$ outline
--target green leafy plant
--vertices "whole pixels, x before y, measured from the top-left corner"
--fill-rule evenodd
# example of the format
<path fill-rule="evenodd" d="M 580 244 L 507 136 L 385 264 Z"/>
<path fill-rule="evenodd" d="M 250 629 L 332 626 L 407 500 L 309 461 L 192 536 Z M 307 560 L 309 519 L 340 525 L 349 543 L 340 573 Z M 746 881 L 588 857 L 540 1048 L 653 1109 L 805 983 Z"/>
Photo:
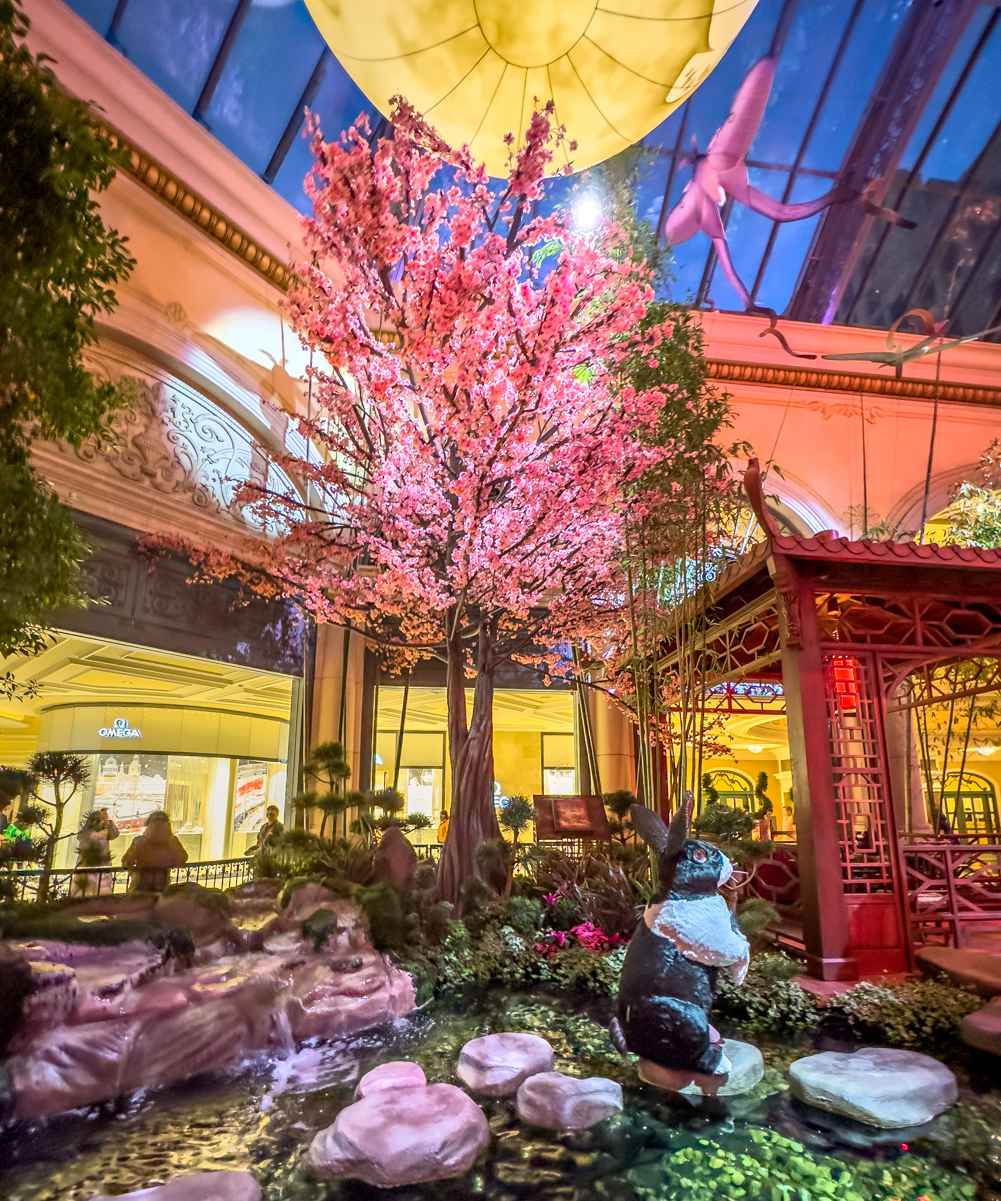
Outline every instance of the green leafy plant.
<path fill-rule="evenodd" d="M 35 439 L 62 440 L 75 447 L 107 429 L 110 418 L 128 399 L 112 382 L 96 380 L 85 367 L 84 354 L 97 340 L 97 318 L 114 310 L 116 287 L 128 277 L 134 264 L 121 237 L 104 224 L 96 199 L 114 178 L 116 157 L 87 106 L 62 89 L 44 58 L 35 56 L 24 43 L 29 24 L 19 0 L 1 0 L 0 5 L 0 110 L 3 114 L 5 170 L 0 171 L 0 417 L 0 656 L 36 654 L 45 644 L 44 625 L 55 608 L 86 603 L 80 567 L 88 549 L 71 516 L 31 466 L 30 447 Z M 3 689 L 8 695 L 18 688 L 8 676 Z"/>
<path fill-rule="evenodd" d="M 605 794 L 602 802 L 609 814 L 609 824 L 613 837 L 623 845 L 635 838 L 629 814 L 633 804 L 637 803 L 637 799 L 634 793 L 625 789 L 621 789 Z"/>
<path fill-rule="evenodd" d="M 982 1006 L 983 1000 L 974 993 L 943 980 L 914 980 L 894 983 L 890 985 L 862 982 L 831 999 L 824 1014 L 829 1021 L 843 1020 L 853 1035 L 861 1039 L 878 1039 L 896 1046 L 911 1048 L 935 1048 L 957 1043 L 961 1019 Z"/>
<path fill-rule="evenodd" d="M 714 1138 L 674 1135 L 675 1146 L 659 1161 L 630 1171 L 629 1180 L 639 1201 L 770 1201 L 903 1201 L 973 1201 L 977 1188 L 967 1176 L 938 1166 L 921 1157 L 907 1153 L 892 1161 L 843 1160 L 830 1156 L 816 1156 L 801 1143 L 768 1128 L 752 1127 Z"/>
<path fill-rule="evenodd" d="M 511 833 L 513 842 L 517 844 L 520 836 L 529 826 L 534 818 L 534 803 L 525 795 L 514 795 L 507 798 L 502 802 L 498 819 L 501 827 Z"/>
<path fill-rule="evenodd" d="M 28 772 L 32 780 L 32 793 L 34 800 L 51 810 L 51 820 L 37 822 L 47 837 L 41 856 L 42 873 L 39 879 L 37 898 L 42 903 L 48 898 L 48 892 L 55 855 L 61 835 L 66 807 L 89 779 L 89 769 L 86 757 L 66 752 L 50 752 L 36 752 L 29 761 Z"/>

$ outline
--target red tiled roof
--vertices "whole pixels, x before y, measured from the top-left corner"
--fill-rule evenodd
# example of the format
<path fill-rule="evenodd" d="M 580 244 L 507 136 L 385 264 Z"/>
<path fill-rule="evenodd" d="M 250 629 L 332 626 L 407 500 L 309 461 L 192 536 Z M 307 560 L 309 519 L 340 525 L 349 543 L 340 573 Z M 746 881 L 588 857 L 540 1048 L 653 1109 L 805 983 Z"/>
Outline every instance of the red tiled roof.
<path fill-rule="evenodd" d="M 806 558 L 845 562 L 862 562 L 876 564 L 916 564 L 1001 571 L 1001 550 L 972 547 L 905 542 L 861 540 L 856 541 L 826 531 L 810 536 L 774 534 L 770 540 L 776 550 L 794 558 Z"/>

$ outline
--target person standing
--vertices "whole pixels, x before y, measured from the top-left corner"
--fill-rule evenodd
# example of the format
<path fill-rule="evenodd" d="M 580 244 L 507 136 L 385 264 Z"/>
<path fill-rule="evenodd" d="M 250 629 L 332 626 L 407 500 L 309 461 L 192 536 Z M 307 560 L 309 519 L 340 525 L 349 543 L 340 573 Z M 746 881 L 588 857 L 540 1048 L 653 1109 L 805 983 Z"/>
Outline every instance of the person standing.
<path fill-rule="evenodd" d="M 442 845 L 446 842 L 449 828 L 449 814 L 446 809 L 442 809 L 439 823 L 437 831 L 437 842 Z"/>
<path fill-rule="evenodd" d="M 187 852 L 172 830 L 169 815 L 163 811 L 155 811 L 147 817 L 145 833 L 135 837 L 123 856 L 122 865 L 133 870 L 130 892 L 147 891 L 160 892 L 167 886 L 171 869 L 183 866 L 188 860 Z"/>
<path fill-rule="evenodd" d="M 110 843 L 120 835 L 106 808 L 91 811 L 84 822 L 77 839 L 77 872 L 73 879 L 72 890 L 75 895 L 90 895 L 101 892 L 107 876 L 108 882 L 108 892 L 112 890 L 110 877 L 106 873 L 82 870 L 107 867 L 111 865 Z"/>
<path fill-rule="evenodd" d="M 280 812 L 277 806 L 271 805 L 266 808 L 266 821 L 259 829 L 256 843 L 250 848 L 250 853 L 255 853 L 265 849 L 278 839 L 284 832 L 283 823 L 279 820 Z"/>

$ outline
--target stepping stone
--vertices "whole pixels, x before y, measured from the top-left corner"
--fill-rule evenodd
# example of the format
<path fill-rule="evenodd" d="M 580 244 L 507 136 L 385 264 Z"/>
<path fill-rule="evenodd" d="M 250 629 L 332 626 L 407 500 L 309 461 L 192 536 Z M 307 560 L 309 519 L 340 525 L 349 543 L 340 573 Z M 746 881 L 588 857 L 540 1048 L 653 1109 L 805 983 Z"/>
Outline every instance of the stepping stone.
<path fill-rule="evenodd" d="M 944 974 L 954 982 L 971 988 L 981 995 L 989 997 L 1001 994 L 1001 955 L 985 953 L 981 950 L 958 949 L 947 947 L 925 947 L 916 952 L 916 961 L 923 974 L 933 977 Z"/>
<path fill-rule="evenodd" d="M 391 1188 L 459 1177 L 469 1171 L 489 1143 L 490 1135 L 486 1117 L 478 1105 L 462 1090 L 449 1084 L 375 1091 L 341 1111 L 332 1125 L 315 1135 L 306 1157 L 314 1172 L 325 1177 L 358 1179 L 379 1188 Z"/>
<path fill-rule="evenodd" d="M 516 1106 L 519 1117 L 528 1124 L 556 1131 L 577 1131 L 584 1130 L 623 1110 L 622 1086 L 606 1078 L 594 1077 L 583 1079 L 571 1077 L 558 1072 L 543 1072 L 530 1077 L 522 1083 L 517 1092 Z"/>
<path fill-rule="evenodd" d="M 355 1099 L 360 1100 L 369 1095 L 384 1090 L 398 1090 L 425 1087 L 427 1083 L 424 1071 L 418 1064 L 410 1061 L 391 1061 L 378 1066 L 367 1073 L 359 1080 L 355 1093 Z"/>
<path fill-rule="evenodd" d="M 529 1076 L 551 1071 L 554 1060 L 553 1050 L 546 1040 L 538 1036 L 525 1033 L 498 1033 L 479 1037 L 468 1042 L 461 1049 L 457 1071 L 458 1078 L 475 1093 L 490 1097 L 513 1096 Z"/>
<path fill-rule="evenodd" d="M 262 1193 L 259 1185 L 250 1173 L 239 1171 L 206 1171 L 179 1176 L 163 1185 L 146 1188 L 124 1194 L 93 1196 L 90 1201 L 261 1201 Z"/>
<path fill-rule="evenodd" d="M 931 1057 L 911 1051 L 885 1048 L 864 1048 L 853 1053 L 826 1052 L 802 1058 L 792 1063 L 789 1072 L 793 1095 L 809 1105 L 854 1119 L 865 1124 L 886 1129 L 920 1126 L 930 1121 L 956 1101 L 958 1092 L 955 1076 L 947 1067 Z"/>
<path fill-rule="evenodd" d="M 960 1025 L 960 1033 L 963 1040 L 968 1046 L 1001 1057 L 1001 997 L 995 999 L 982 1008 L 963 1018 Z"/>
<path fill-rule="evenodd" d="M 645 1082 L 667 1091 L 675 1092 L 692 1099 L 733 1096 L 748 1092 L 760 1082 L 764 1074 L 764 1062 L 761 1052 L 753 1044 L 731 1039 L 723 1039 L 723 1050 L 731 1065 L 728 1075 L 713 1076 L 681 1069 L 671 1069 L 640 1059 L 639 1075 Z"/>

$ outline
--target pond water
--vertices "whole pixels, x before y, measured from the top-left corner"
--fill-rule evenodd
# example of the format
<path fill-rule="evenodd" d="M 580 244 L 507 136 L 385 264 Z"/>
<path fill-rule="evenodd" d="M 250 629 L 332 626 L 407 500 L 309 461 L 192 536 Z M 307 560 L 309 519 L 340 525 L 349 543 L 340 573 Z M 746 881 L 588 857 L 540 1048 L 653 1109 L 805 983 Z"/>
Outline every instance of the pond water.
<path fill-rule="evenodd" d="M 392 1028 L 349 1041 L 308 1047 L 285 1061 L 258 1061 L 234 1076 L 215 1078 L 0 1132 L 0 1197 L 7 1201 L 87 1201 L 95 1192 L 121 1193 L 194 1170 L 246 1169 L 257 1175 L 267 1201 L 457 1201 L 464 1197 L 486 1201 L 716 1201 L 999 1201 L 1001 1194 L 1001 1094 L 964 1089 L 961 1103 L 922 1131 L 881 1134 L 801 1108 L 787 1093 L 784 1068 L 811 1048 L 756 1039 L 768 1064 L 762 1084 L 745 1096 L 693 1106 L 639 1083 L 634 1068 L 611 1049 L 601 1011 L 568 1008 L 567 999 L 495 991 L 455 1006 L 437 1005 Z M 461 1044 L 480 1033 L 523 1029 L 547 1036 L 556 1051 L 556 1067 L 573 1075 L 609 1075 L 625 1086 L 626 1112 L 585 1133 L 560 1135 L 524 1128 L 507 1100 L 484 1104 L 494 1137 L 484 1160 L 463 1180 L 385 1191 L 355 1182 L 335 1183 L 311 1178 L 303 1159 L 312 1136 L 350 1102 L 357 1075 L 386 1060 L 411 1057 L 422 1064 L 430 1081 L 451 1081 Z"/>

